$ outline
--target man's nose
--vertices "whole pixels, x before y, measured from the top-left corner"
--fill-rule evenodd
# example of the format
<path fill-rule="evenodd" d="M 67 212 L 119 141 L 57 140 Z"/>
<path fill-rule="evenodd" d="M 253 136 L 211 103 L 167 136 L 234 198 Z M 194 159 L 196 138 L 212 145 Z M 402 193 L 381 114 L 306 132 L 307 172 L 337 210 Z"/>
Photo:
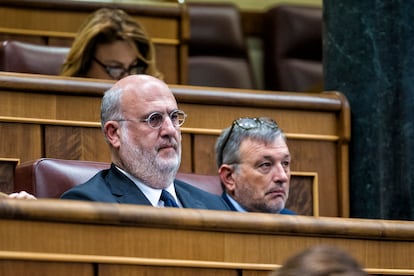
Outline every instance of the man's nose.
<path fill-rule="evenodd" d="M 169 116 L 166 116 L 162 123 L 161 128 L 163 130 L 172 131 L 176 131 L 176 127 Z"/>
<path fill-rule="evenodd" d="M 279 164 L 275 167 L 274 178 L 275 181 L 284 182 L 288 181 L 289 177 L 288 176 L 288 169 L 281 164 Z"/>

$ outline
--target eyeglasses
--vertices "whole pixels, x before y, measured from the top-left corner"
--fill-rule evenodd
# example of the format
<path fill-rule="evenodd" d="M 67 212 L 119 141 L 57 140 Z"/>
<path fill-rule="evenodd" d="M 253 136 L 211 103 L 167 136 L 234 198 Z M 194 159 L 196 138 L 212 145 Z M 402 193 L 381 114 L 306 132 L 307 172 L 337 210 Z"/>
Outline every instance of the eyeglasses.
<path fill-rule="evenodd" d="M 223 160 L 223 153 L 226 146 L 231 136 L 233 131 L 236 126 L 241 128 L 245 130 L 249 130 L 261 127 L 263 125 L 269 128 L 273 129 L 277 129 L 278 127 L 277 123 L 272 119 L 270 118 L 264 117 L 254 118 L 250 118 L 246 117 L 248 118 L 240 118 L 236 120 L 234 120 L 230 129 L 224 141 L 221 146 L 219 159 L 222 164 Z"/>
<path fill-rule="evenodd" d="M 165 114 L 160 112 L 153 112 L 143 119 L 139 119 L 140 122 L 146 122 L 151 128 L 155 129 L 159 129 L 162 125 L 165 119 Z M 182 126 L 185 121 L 187 115 L 184 111 L 180 110 L 174 110 L 168 114 L 168 116 L 174 126 L 175 127 Z M 113 121 L 133 121 L 135 120 L 127 119 L 117 119 Z"/>
<path fill-rule="evenodd" d="M 121 65 L 107 65 L 103 63 L 95 57 L 93 57 L 93 60 L 104 69 L 109 76 L 113 79 L 119 80 L 121 78 L 126 74 L 130 75 L 133 74 L 140 74 L 144 73 L 147 68 L 147 64 L 138 60 L 127 68 L 125 68 Z"/>

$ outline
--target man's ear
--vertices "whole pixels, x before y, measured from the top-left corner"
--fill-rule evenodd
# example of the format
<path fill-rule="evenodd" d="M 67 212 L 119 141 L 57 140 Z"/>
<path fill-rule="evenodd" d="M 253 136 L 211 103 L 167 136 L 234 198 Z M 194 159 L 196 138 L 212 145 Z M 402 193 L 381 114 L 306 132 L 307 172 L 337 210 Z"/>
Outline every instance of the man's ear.
<path fill-rule="evenodd" d="M 222 165 L 221 165 L 218 171 L 218 172 L 221 182 L 225 187 L 227 193 L 232 194 L 234 194 L 233 193 L 235 189 L 235 182 L 233 176 L 234 170 L 233 166 L 227 165 L 228 164 L 224 164 Z"/>
<path fill-rule="evenodd" d="M 111 145 L 115 148 L 119 148 L 120 146 L 120 130 L 119 123 L 116 121 L 107 121 L 104 126 L 104 133 L 106 138 Z"/>

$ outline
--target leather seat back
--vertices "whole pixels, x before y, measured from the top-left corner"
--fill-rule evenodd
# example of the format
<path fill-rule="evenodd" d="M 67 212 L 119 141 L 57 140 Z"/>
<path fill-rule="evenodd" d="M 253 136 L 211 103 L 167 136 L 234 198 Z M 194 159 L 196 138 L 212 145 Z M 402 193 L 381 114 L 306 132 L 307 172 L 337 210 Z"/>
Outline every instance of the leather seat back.
<path fill-rule="evenodd" d="M 0 71 L 26 73 L 52 75 L 60 75 L 61 69 L 65 58 L 69 51 L 69 47 L 52 46 L 32 44 L 31 43 L 14 41 L 3 41 L 0 46 Z"/>
<path fill-rule="evenodd" d="M 228 3 L 198 3 L 188 3 L 188 8 L 190 19 L 190 29 L 189 52 L 188 62 L 189 64 L 188 72 L 189 78 L 188 84 L 202 86 L 254 89 L 255 85 L 253 74 L 248 55 L 245 38 L 242 30 L 240 14 L 238 9 L 234 4 Z"/>
<path fill-rule="evenodd" d="M 14 191 L 19 191 L 24 190 L 34 195 L 39 198 L 58 198 L 66 191 L 72 187 L 85 182 L 99 171 L 110 167 L 109 163 L 89 161 L 56 159 L 50 158 L 42 158 L 36 160 L 25 162 L 17 166 L 15 172 L 15 176 Z M 222 189 L 218 176 L 206 175 L 201 175 L 189 173 L 178 173 L 176 178 L 206 191 L 217 194 L 222 194 Z"/>
<path fill-rule="evenodd" d="M 264 57 L 265 89 L 270 90 L 281 91 L 318 92 L 323 91 L 322 37 L 322 9 L 318 7 L 293 5 L 279 5 L 269 9 L 265 14 L 264 47 Z"/>

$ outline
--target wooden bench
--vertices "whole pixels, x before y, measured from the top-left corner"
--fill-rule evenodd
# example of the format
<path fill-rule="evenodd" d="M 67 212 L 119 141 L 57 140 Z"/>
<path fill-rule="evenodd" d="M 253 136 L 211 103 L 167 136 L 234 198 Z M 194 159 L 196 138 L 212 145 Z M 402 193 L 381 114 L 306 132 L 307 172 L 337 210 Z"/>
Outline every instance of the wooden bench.
<path fill-rule="evenodd" d="M 318 191 L 314 196 L 321 216 L 349 216 L 348 179 L 348 145 L 350 137 L 350 112 L 347 100 L 340 92 L 327 92 L 318 94 L 310 93 L 277 92 L 170 85 L 177 99 L 179 107 L 187 112 L 188 118 L 182 128 L 183 144 L 183 154 L 180 172 L 214 175 L 218 172 L 215 163 L 214 145 L 217 137 L 223 128 L 230 126 L 235 118 L 250 116 L 267 116 L 276 120 L 286 133 L 293 160 L 291 169 L 301 175 L 301 179 L 307 184 L 303 186 L 304 193 L 309 194 L 315 182 Z M 100 104 L 103 93 L 114 82 L 12 73 L 0 73 L 0 129 L 2 136 L 0 146 L 0 157 L 17 159 L 24 162 L 44 157 L 51 158 L 110 162 L 109 151 L 100 129 Z M 301 196 L 290 195 L 297 198 Z"/>
<path fill-rule="evenodd" d="M 26 191 L 34 195 L 38 198 L 58 198 L 67 190 L 75 186 L 85 182 L 99 171 L 105 169 L 109 168 L 110 164 L 105 162 L 99 162 L 79 160 L 69 160 L 49 158 L 42 158 L 31 161 L 28 161 L 18 165 L 15 170 L 14 191 Z M 317 203 L 317 198 L 314 199 L 316 182 L 308 184 L 300 173 L 292 172 L 291 196 L 287 203 L 287 208 L 294 210 L 297 214 L 318 216 L 319 212 Z M 208 175 L 192 173 L 183 173 L 181 172 L 177 174 L 176 178 L 213 194 L 221 195 L 223 191 L 218 175 Z M 302 198 L 297 196 L 302 194 Z"/>
<path fill-rule="evenodd" d="M 178 84 L 187 83 L 187 68 L 189 25 L 188 13 L 186 7 L 177 3 L 165 3 L 157 1 L 143 3 L 141 2 L 132 4 L 120 3 L 62 0 L 58 1 L 48 0 L 26 1 L 20 0 L 2 2 L 0 12 L 0 40 L 15 40 L 54 46 L 70 46 L 79 28 L 86 18 L 94 11 L 100 8 L 106 7 L 119 8 L 124 10 L 143 25 L 154 43 L 156 51 L 158 67 L 165 76 L 165 80 L 169 83 Z"/>
<path fill-rule="evenodd" d="M 109 204 L 103 203 L 42 199 L 37 201 L 25 200 L 0 200 L 0 275 L 27 275 L 28 270 L 34 275 L 80 275 L 84 276 L 129 275 L 210 275 L 221 276 L 250 275 L 265 276 L 285 262 L 287 258 L 313 245 L 328 244 L 339 247 L 353 255 L 371 275 L 414 275 L 414 222 L 401 221 L 311 217 L 187 209 L 158 208 L 124 204 Z"/>

